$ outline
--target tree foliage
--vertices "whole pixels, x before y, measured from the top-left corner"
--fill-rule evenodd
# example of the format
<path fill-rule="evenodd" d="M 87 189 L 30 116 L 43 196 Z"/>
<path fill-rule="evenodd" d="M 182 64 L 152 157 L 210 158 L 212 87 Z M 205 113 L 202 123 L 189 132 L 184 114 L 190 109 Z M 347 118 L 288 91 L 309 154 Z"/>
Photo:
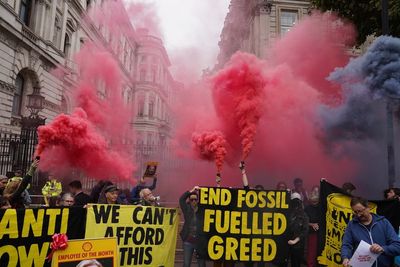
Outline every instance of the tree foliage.
<path fill-rule="evenodd" d="M 381 13 L 382 9 L 381 4 L 381 0 L 311 0 L 312 5 L 318 9 L 324 11 L 332 11 L 337 12 L 340 16 L 353 22 L 358 32 L 358 43 L 363 43 L 367 36 L 374 33 L 378 36 L 382 34 L 382 24 Z M 389 8 L 389 28 L 390 35 L 398 37 L 400 36 L 400 0 L 388 0 Z"/>

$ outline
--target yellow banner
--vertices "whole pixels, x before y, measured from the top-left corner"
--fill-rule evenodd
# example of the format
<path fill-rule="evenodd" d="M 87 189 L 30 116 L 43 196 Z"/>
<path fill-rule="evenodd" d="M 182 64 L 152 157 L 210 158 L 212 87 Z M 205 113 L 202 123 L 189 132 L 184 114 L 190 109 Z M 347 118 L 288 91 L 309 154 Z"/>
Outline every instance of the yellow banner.
<path fill-rule="evenodd" d="M 166 266 L 164 267 L 174 266 L 176 242 L 179 219 L 177 209 L 155 207 L 114 205 L 90 205 L 88 208 L 85 238 L 94 238 L 117 237 L 119 253 L 119 262 L 118 266 Z"/>
<path fill-rule="evenodd" d="M 342 239 L 346 228 L 348 223 L 352 218 L 353 214 L 351 209 L 350 204 L 351 197 L 338 193 L 332 193 L 327 198 L 326 226 L 325 242 L 325 246 L 321 256 L 318 257 L 318 263 L 322 265 L 333 267 L 342 267 L 341 252 Z M 377 206 L 373 203 L 369 202 L 369 206 L 371 210 L 371 212 L 376 213 Z"/>
<path fill-rule="evenodd" d="M 90 266 L 113 267 L 118 266 L 118 261 L 117 238 L 103 238 L 101 239 L 71 240 L 68 241 L 68 247 L 64 250 L 59 250 L 55 252 L 52 258 L 52 267 L 71 267 Z"/>

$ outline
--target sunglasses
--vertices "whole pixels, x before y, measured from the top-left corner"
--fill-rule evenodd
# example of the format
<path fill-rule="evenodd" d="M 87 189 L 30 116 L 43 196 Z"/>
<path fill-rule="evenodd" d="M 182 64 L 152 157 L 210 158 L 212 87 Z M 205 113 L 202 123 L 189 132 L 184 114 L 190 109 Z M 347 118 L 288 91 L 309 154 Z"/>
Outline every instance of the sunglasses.
<path fill-rule="evenodd" d="M 199 199 L 195 198 L 190 198 L 190 201 L 197 201 Z"/>

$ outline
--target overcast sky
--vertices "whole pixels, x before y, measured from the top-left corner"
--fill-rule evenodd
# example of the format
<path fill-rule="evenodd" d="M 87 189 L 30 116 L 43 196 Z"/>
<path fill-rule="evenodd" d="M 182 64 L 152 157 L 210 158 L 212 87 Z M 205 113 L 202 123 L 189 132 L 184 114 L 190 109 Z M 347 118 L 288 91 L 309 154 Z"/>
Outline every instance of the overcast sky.
<path fill-rule="evenodd" d="M 148 4 L 153 3 L 159 18 L 159 23 L 163 36 L 164 42 L 173 63 L 175 58 L 182 59 L 182 55 L 176 55 L 180 53 L 192 53 L 192 60 L 196 62 L 196 72 L 201 73 L 201 69 L 214 66 L 219 49 L 218 44 L 225 17 L 227 13 L 230 0 L 126 0 L 126 2 L 140 2 Z"/>

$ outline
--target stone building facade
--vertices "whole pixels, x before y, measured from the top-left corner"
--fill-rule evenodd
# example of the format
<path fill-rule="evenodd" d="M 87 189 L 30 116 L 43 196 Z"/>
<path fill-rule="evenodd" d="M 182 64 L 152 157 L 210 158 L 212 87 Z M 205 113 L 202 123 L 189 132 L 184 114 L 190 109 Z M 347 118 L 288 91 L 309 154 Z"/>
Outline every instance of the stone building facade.
<path fill-rule="evenodd" d="M 94 23 L 90 18 L 82 19 L 90 10 L 103 4 L 104 0 L 0 0 L 0 130 L 17 134 L 21 132 L 21 118 L 28 116 L 31 112 L 26 108 L 28 95 L 32 93 L 34 87 L 40 88 L 40 93 L 44 98 L 44 108 L 39 115 L 46 119 L 46 123 L 50 122 L 61 112 L 68 113 L 72 111 L 72 93 L 71 89 L 76 82 L 79 74 L 77 67 L 73 60 L 73 56 L 82 46 L 88 40 L 104 44 L 119 62 L 123 76 L 123 95 L 125 102 L 136 115 L 132 125 L 137 131 L 136 154 L 140 156 L 150 149 L 154 151 L 156 146 L 167 146 L 170 127 L 170 96 L 176 83 L 169 71 L 170 62 L 162 41 L 143 30 L 135 30 L 132 24 L 124 26 L 134 34 L 121 35 L 116 39 L 111 37 L 111 31 L 99 23 Z M 52 72 L 56 67 L 61 65 L 67 70 L 66 74 L 60 78 Z M 121 12 L 127 17 L 127 13 Z"/>
<path fill-rule="evenodd" d="M 220 51 L 218 58 L 217 69 L 222 68 L 224 65 L 236 51 L 242 51 L 254 54 L 260 58 L 265 58 L 267 49 L 272 45 L 275 40 L 287 32 L 300 20 L 309 13 L 310 1 L 286 0 L 231 0 L 228 13 L 225 19 L 224 26 L 221 33 L 219 45 Z"/>

